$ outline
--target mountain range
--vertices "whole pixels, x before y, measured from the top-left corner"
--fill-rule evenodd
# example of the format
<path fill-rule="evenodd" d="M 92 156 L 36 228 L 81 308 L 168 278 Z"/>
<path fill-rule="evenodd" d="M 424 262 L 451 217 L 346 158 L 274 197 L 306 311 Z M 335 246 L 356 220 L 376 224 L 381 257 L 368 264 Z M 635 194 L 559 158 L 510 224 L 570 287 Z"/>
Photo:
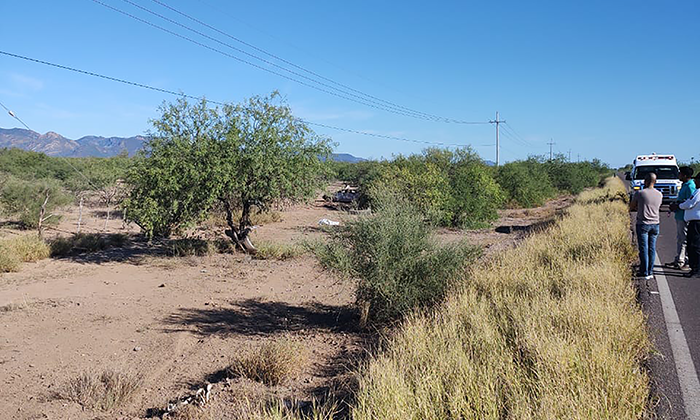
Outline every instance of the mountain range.
<path fill-rule="evenodd" d="M 143 136 L 137 136 L 125 138 L 117 137 L 86 136 L 75 140 L 69 139 L 55 132 L 49 132 L 42 134 L 29 130 L 17 128 L 8 129 L 0 128 L 0 148 L 16 148 L 43 153 L 50 156 L 69 157 L 109 157 L 117 155 L 125 151 L 132 155 L 142 148 L 147 138 Z M 348 162 L 357 162 L 365 160 L 349 154 L 343 153 L 331 155 L 335 161 Z"/>

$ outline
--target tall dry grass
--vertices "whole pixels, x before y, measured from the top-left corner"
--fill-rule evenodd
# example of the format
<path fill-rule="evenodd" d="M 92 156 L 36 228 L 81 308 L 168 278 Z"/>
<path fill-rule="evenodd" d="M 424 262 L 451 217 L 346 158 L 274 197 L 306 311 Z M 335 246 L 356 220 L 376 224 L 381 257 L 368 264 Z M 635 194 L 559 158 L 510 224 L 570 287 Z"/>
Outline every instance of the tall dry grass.
<path fill-rule="evenodd" d="M 5 272 L 12 272 L 19 271 L 22 262 L 32 262 L 47 258 L 49 257 L 50 249 L 46 242 L 34 235 L 24 235 L 0 240 L 0 273 Z"/>
<path fill-rule="evenodd" d="M 651 350 L 643 315 L 635 300 L 630 268 L 634 253 L 628 237 L 629 218 L 624 200 L 624 187 L 618 179 L 608 179 L 604 188 L 583 193 L 562 219 L 545 232 L 531 236 L 518 247 L 475 269 L 461 290 L 435 312 L 411 316 L 388 343 L 385 351 L 367 364 L 361 379 L 352 419 L 636 419 L 648 417 L 649 379 L 642 365 Z"/>

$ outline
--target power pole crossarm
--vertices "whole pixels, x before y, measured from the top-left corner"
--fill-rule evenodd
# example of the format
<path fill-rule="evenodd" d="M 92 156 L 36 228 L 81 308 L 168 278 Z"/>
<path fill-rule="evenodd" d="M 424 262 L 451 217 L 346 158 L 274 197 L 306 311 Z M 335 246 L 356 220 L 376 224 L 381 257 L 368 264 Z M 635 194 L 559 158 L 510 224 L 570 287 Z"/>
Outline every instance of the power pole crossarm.
<path fill-rule="evenodd" d="M 500 155 L 499 133 L 499 125 L 500 123 L 504 123 L 507 121 L 503 120 L 499 120 L 499 113 L 497 110 L 496 115 L 496 119 L 494 120 L 490 120 L 489 123 L 494 124 L 496 124 L 496 166 L 499 166 L 500 162 L 500 158 L 499 153 Z"/>

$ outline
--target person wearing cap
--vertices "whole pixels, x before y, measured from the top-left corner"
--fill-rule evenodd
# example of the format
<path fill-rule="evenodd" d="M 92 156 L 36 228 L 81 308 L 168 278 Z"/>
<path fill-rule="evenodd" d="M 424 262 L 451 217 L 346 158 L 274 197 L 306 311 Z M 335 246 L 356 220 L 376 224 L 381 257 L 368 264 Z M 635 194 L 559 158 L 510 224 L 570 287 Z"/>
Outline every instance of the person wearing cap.
<path fill-rule="evenodd" d="M 630 202 L 630 211 L 637 211 L 636 229 L 639 252 L 640 265 L 638 276 L 648 279 L 652 279 L 656 252 L 656 241 L 659 234 L 660 221 L 659 214 L 663 199 L 662 193 L 654 188 L 656 181 L 656 174 L 652 172 L 646 174 L 644 181 L 644 189 L 637 191 Z"/>
<path fill-rule="evenodd" d="M 692 178 L 694 170 L 688 166 L 684 166 L 679 169 L 679 178 L 683 183 L 677 197 L 677 201 L 671 204 L 669 208 L 673 211 L 677 229 L 677 249 L 676 256 L 673 262 L 664 264 L 667 267 L 683 270 L 688 270 L 688 260 L 686 250 L 687 223 L 684 218 L 685 210 L 679 208 L 678 204 L 684 202 L 692 196 L 696 189 L 696 184 Z"/>
<path fill-rule="evenodd" d="M 687 223 L 687 248 L 688 260 L 691 271 L 685 274 L 686 277 L 700 277 L 700 190 L 697 188 L 691 197 L 677 206 L 684 211 L 684 219 Z M 696 183 L 700 181 L 700 173 L 695 178 Z"/>

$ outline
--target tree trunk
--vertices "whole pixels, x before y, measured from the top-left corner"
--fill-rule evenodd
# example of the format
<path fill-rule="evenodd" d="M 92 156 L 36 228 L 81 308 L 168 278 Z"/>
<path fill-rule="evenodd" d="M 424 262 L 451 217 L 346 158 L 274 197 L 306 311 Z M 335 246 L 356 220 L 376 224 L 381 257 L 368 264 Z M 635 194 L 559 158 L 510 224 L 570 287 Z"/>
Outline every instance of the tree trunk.
<path fill-rule="evenodd" d="M 40 213 L 38 223 L 38 234 L 39 238 L 43 238 L 43 233 L 42 229 L 43 227 L 43 223 L 48 217 L 45 218 L 46 208 L 50 195 L 48 189 L 45 193 L 46 195 L 45 199 L 40 209 Z"/>
<path fill-rule="evenodd" d="M 77 234 L 80 234 L 81 229 L 82 217 L 83 207 L 83 203 L 84 197 L 82 196 L 80 197 L 79 212 L 79 217 L 78 221 Z"/>
<path fill-rule="evenodd" d="M 226 235 L 232 240 L 235 245 L 241 248 L 244 252 L 252 254 L 257 253 L 257 249 L 252 244 L 248 236 L 251 230 L 249 227 L 245 226 L 244 221 L 245 217 L 242 217 L 239 227 L 236 226 L 233 219 L 233 212 L 229 202 L 224 199 L 220 199 L 224 206 L 226 213 L 226 219 L 229 229 L 225 231 Z M 250 210 L 250 206 L 248 206 L 248 211 Z"/>

